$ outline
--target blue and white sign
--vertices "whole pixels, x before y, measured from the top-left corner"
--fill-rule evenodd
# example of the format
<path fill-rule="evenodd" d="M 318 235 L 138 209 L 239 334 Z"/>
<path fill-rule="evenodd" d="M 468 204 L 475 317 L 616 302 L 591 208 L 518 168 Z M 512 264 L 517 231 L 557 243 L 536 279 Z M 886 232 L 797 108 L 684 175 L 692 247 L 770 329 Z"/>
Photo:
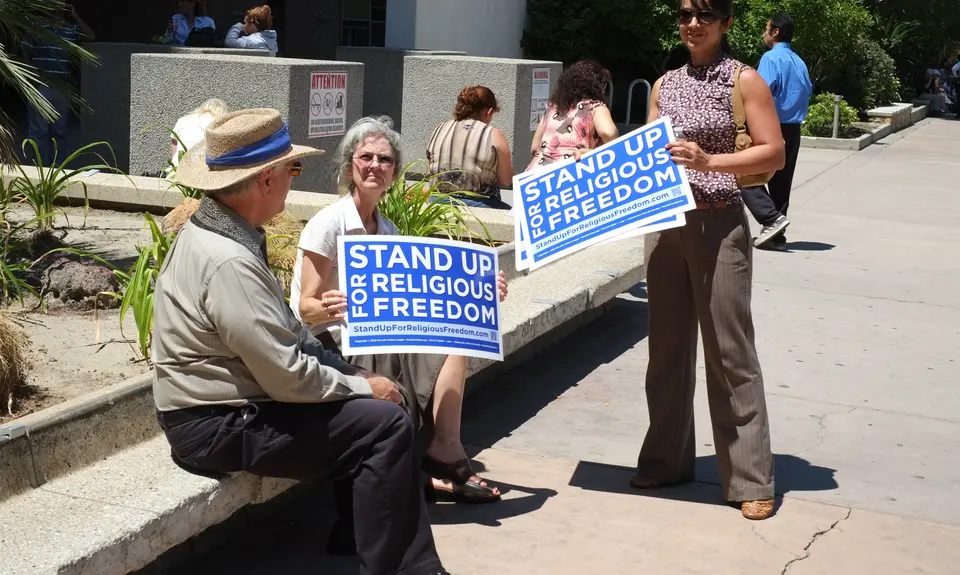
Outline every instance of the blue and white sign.
<path fill-rule="evenodd" d="M 383 353 L 426 353 L 455 354 L 503 361 L 503 352 L 497 279 L 499 271 L 497 253 L 494 248 L 456 241 L 404 236 L 342 236 L 338 238 L 338 253 L 340 290 L 347 294 L 348 304 L 342 338 L 344 355 L 361 355 Z"/>
<path fill-rule="evenodd" d="M 517 260 L 528 264 L 529 269 L 535 269 L 575 252 L 648 225 L 653 226 L 642 233 L 684 225 L 685 218 L 677 217 L 696 206 L 684 169 L 675 163 L 665 145 L 675 140 L 670 118 L 664 117 L 585 154 L 578 163 L 572 159 L 557 162 L 514 178 L 515 216 L 524 245 L 518 246 Z"/>

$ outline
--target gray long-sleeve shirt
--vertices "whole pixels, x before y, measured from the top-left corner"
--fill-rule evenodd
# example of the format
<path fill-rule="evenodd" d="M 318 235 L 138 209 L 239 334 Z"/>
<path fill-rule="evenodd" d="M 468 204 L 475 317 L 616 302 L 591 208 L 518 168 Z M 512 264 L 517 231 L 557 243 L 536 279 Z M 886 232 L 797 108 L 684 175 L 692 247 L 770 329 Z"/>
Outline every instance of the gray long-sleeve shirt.
<path fill-rule="evenodd" d="M 275 401 L 297 403 L 314 403 L 373 396 L 366 378 L 355 375 L 356 369 L 325 349 L 305 330 L 284 301 L 283 290 L 266 262 L 264 236 L 229 209 L 206 197 L 198 211 L 179 233 L 158 278 L 155 291 L 152 357 L 155 366 L 154 397 L 158 410 L 165 411 L 207 405 L 242 405 L 254 401 Z"/>

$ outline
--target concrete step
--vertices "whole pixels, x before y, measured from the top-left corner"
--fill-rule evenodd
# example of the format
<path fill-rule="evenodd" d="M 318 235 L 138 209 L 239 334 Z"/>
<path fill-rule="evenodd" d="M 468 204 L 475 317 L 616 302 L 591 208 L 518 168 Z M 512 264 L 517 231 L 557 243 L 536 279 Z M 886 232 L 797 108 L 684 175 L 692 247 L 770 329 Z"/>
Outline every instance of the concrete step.
<path fill-rule="evenodd" d="M 237 516 L 243 509 L 274 500 L 297 483 L 290 481 L 258 478 L 242 472 L 218 481 L 189 474 L 172 464 L 164 437 L 158 435 L 4 501 L 0 505 L 0 572 L 4 575 L 120 575 L 142 568 L 175 547 L 197 553 L 197 549 L 183 543 L 211 528 Z M 614 297 L 642 280 L 642 236 L 595 246 L 510 282 L 510 296 L 502 308 L 505 351 L 509 360 L 503 364 L 480 361 L 471 362 L 470 390 L 477 392 L 483 380 L 532 355 L 581 322 L 595 316 Z"/>

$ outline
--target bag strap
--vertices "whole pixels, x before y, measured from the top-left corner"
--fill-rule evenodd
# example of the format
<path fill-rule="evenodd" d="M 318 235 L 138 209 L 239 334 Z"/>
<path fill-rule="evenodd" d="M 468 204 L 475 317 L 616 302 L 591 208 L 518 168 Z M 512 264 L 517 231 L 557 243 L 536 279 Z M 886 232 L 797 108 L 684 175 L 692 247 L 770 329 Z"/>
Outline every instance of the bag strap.
<path fill-rule="evenodd" d="M 737 134 L 747 133 L 746 124 L 746 116 L 742 96 L 740 84 L 740 77 L 743 65 L 738 63 L 734 73 L 734 85 L 732 94 L 733 112 L 733 116 L 736 127 Z"/>

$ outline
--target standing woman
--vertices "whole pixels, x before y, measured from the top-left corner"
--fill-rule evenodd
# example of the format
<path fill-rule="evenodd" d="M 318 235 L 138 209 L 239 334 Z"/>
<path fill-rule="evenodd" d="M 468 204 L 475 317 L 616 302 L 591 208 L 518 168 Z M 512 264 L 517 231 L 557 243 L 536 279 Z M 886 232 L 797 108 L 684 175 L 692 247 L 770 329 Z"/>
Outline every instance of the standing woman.
<path fill-rule="evenodd" d="M 735 73 L 742 64 L 727 55 L 726 35 L 732 24 L 732 0 L 680 0 L 679 34 L 691 57 L 687 65 L 664 75 L 653 87 L 649 122 L 668 115 L 675 126 L 682 126 L 684 139 L 668 146 L 674 160 L 685 167 L 698 209 L 686 213 L 686 226 L 646 236 L 645 253 L 649 302 L 649 363 L 645 382 L 650 425 L 639 456 L 637 473 L 631 483 L 637 489 L 653 488 L 693 481 L 696 450 L 693 403 L 696 380 L 698 322 L 704 344 L 708 398 L 724 500 L 739 505 L 745 518 L 759 520 L 771 516 L 774 506 L 774 467 L 761 371 L 755 345 L 751 308 L 752 258 L 750 236 L 736 175 L 762 174 L 784 167 L 784 145 L 771 92 L 757 71 L 744 67 L 739 79 L 747 126 L 755 145 L 736 154 L 733 97 Z"/>
<path fill-rule="evenodd" d="M 546 112 L 542 118 L 532 141 L 531 153 L 533 158 L 526 170 L 574 156 L 574 152 L 589 150 L 618 137 L 618 131 L 606 102 L 606 92 L 611 78 L 610 73 L 596 62 L 586 60 L 575 63 L 561 74 L 556 88 L 549 100 Z"/>

